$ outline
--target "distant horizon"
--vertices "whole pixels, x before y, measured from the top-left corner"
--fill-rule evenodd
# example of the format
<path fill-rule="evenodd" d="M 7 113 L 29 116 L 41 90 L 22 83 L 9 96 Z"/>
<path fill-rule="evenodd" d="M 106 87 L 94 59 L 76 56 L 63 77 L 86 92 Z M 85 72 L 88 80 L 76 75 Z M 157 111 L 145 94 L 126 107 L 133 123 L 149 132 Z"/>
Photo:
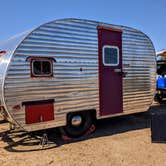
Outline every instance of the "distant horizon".
<path fill-rule="evenodd" d="M 43 24 L 57 19 L 70 18 L 78 18 L 97 21 L 112 24 L 126 26 L 134 28 L 139 30 L 149 36 L 152 41 L 157 52 L 166 49 L 166 27 L 165 11 L 166 1 L 162 0 L 154 1 L 156 0 L 142 0 L 133 2 L 132 0 L 120 1 L 122 0 L 112 1 L 114 0 L 93 1 L 83 0 L 85 1 L 77 0 L 71 0 L 69 4 L 67 0 L 55 1 L 57 0 L 42 0 L 44 1 L 37 0 L 33 1 L 31 0 L 27 1 L 17 0 L 12 1 L 6 0 L 1 2 L 0 20 L 2 20 L 0 31 L 0 43 L 18 34 L 37 27 Z"/>

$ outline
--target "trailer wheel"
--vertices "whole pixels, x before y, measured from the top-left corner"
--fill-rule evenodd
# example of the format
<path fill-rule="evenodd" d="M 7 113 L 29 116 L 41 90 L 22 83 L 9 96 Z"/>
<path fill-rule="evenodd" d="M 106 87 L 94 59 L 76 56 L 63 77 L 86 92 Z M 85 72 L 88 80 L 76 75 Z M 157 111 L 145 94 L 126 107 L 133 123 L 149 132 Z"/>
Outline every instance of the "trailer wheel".
<path fill-rule="evenodd" d="M 62 134 L 63 134 L 71 138 L 76 138 L 81 136 L 85 134 L 88 130 L 92 124 L 92 117 L 90 113 L 91 112 L 76 112 L 68 114 L 67 119 L 67 124 L 66 126 L 62 128 Z"/>

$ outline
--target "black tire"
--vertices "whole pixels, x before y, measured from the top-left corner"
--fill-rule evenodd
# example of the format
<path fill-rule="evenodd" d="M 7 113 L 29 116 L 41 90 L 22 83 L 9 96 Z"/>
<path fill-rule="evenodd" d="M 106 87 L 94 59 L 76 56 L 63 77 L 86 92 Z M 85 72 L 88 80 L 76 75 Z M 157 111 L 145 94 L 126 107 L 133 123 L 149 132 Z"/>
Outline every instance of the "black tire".
<path fill-rule="evenodd" d="M 157 94 L 155 96 L 155 101 L 159 102 L 157 103 L 162 103 L 162 99 L 163 99 L 161 95 Z"/>
<path fill-rule="evenodd" d="M 67 125 L 61 128 L 62 134 L 67 136 L 71 138 L 77 138 L 85 134 L 91 126 L 92 124 L 92 118 L 90 112 L 76 112 L 72 113 L 69 113 L 67 117 Z M 71 122 L 71 121 L 74 116 L 80 116 L 82 119 L 81 124 L 77 126 L 73 126 Z"/>

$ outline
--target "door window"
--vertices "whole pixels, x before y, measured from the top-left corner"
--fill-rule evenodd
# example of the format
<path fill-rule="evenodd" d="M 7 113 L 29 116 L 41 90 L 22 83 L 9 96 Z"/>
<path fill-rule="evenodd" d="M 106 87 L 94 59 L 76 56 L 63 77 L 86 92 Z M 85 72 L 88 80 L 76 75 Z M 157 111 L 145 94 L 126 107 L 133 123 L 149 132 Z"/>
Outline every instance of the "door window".
<path fill-rule="evenodd" d="M 112 46 L 106 45 L 104 46 L 103 47 L 103 64 L 106 66 L 115 66 L 119 65 L 119 48 L 115 46 Z"/>

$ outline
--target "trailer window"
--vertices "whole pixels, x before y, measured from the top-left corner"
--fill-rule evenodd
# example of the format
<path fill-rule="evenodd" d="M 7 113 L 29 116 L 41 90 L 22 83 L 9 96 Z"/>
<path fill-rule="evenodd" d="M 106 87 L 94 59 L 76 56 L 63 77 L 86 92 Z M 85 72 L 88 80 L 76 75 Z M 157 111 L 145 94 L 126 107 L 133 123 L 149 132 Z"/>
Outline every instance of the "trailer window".
<path fill-rule="evenodd" d="M 119 48 L 115 46 L 111 46 L 105 45 L 103 48 L 103 64 L 106 66 L 115 66 L 119 65 Z"/>
<path fill-rule="evenodd" d="M 32 73 L 31 71 L 32 77 L 52 77 L 53 75 L 53 67 L 52 60 L 42 59 L 32 59 L 31 63 L 31 67 Z"/>

